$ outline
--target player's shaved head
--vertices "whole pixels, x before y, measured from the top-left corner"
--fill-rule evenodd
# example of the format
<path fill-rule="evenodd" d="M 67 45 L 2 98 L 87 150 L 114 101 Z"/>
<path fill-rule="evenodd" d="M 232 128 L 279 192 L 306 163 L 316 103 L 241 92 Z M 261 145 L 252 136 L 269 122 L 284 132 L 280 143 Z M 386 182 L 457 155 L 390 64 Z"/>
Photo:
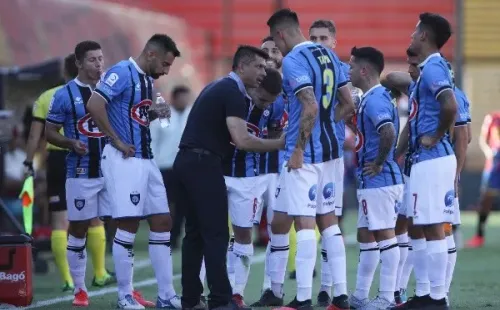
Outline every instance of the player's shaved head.
<path fill-rule="evenodd" d="M 451 26 L 447 19 L 442 16 L 438 14 L 428 12 L 420 14 L 418 27 L 421 32 L 425 32 L 429 35 L 429 39 L 439 50 L 444 46 L 451 36 Z"/>
<path fill-rule="evenodd" d="M 379 75 L 381 74 L 385 66 L 384 61 L 384 56 L 382 52 L 373 47 L 367 46 L 369 47 L 362 47 L 358 48 L 354 46 L 351 51 L 351 57 L 352 55 L 351 61 L 355 63 L 363 63 L 367 64 Z"/>
<path fill-rule="evenodd" d="M 297 13 L 288 8 L 286 9 L 282 9 L 274 13 L 269 19 L 267 23 L 270 29 L 270 34 L 273 38 L 273 40 L 281 52 L 284 57 L 295 45 L 296 45 L 306 40 L 303 35 L 300 29 L 299 19 L 298 18 Z"/>
<path fill-rule="evenodd" d="M 280 29 L 282 30 L 286 28 L 299 28 L 300 26 L 298 18 L 297 13 L 288 8 L 282 9 L 276 12 L 268 19 L 267 24 L 270 28 L 272 33 L 275 29 Z"/>
<path fill-rule="evenodd" d="M 140 57 L 140 62 L 143 67 L 145 72 L 155 80 L 164 75 L 167 75 L 175 59 L 176 58 L 182 56 L 174 40 L 166 34 L 154 34 L 147 42 L 143 51 Z"/>
<path fill-rule="evenodd" d="M 148 41 L 145 48 L 147 49 L 160 50 L 165 53 L 171 52 L 172 53 L 174 57 L 179 57 L 182 55 L 181 54 L 176 45 L 176 44 L 172 38 L 165 34 L 154 34 Z"/>

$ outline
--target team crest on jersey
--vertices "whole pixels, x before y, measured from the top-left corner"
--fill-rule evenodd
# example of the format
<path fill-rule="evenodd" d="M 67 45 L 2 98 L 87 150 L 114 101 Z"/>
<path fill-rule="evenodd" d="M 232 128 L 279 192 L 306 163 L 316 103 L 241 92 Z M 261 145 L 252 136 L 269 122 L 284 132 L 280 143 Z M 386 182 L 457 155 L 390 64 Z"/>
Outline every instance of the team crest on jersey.
<path fill-rule="evenodd" d="M 148 113 L 151 105 L 152 105 L 152 101 L 149 99 L 145 99 L 131 109 L 131 118 L 142 126 L 148 127 L 150 122 Z"/>
<path fill-rule="evenodd" d="M 91 117 L 90 114 L 86 114 L 86 115 L 79 120 L 78 119 L 77 126 L 78 132 L 85 136 L 95 138 L 100 138 L 105 136 L 105 134 L 99 131 L 99 129 Z"/>
<path fill-rule="evenodd" d="M 363 146 L 364 144 L 364 137 L 360 130 L 356 128 L 355 141 L 355 152 L 359 152 Z"/>
<path fill-rule="evenodd" d="M 85 199 L 77 198 L 75 198 L 74 201 L 74 205 L 77 210 L 80 211 L 85 207 Z"/>
<path fill-rule="evenodd" d="M 140 193 L 133 191 L 135 192 L 130 193 L 130 200 L 136 207 L 140 201 Z"/>
<path fill-rule="evenodd" d="M 412 95 L 410 100 L 409 107 L 409 116 L 408 120 L 410 121 L 414 119 L 417 114 L 418 110 L 418 104 L 416 100 Z"/>

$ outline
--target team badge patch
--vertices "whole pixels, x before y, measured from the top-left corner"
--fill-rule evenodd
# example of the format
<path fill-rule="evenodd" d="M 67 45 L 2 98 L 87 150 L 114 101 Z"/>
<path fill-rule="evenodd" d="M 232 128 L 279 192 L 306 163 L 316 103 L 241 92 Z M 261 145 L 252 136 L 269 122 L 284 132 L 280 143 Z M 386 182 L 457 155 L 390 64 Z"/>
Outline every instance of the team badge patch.
<path fill-rule="evenodd" d="M 74 198 L 74 202 L 75 208 L 79 211 L 81 211 L 85 206 L 85 199 L 81 199 L 77 198 L 75 200 Z"/>
<path fill-rule="evenodd" d="M 136 207 L 140 201 L 140 194 L 137 192 L 132 192 L 130 195 L 130 199 L 133 205 L 134 204 Z"/>

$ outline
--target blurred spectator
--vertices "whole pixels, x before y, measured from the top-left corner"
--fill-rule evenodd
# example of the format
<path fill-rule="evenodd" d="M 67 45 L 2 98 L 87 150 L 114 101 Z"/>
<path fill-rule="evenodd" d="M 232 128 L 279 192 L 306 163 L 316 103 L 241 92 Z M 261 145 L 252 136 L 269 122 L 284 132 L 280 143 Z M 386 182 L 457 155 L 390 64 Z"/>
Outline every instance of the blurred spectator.
<path fill-rule="evenodd" d="M 175 193 L 172 193 L 170 183 L 173 163 L 177 154 L 180 141 L 191 107 L 191 90 L 185 86 L 177 86 L 172 90 L 170 103 L 171 111 L 170 126 L 166 128 L 161 127 L 158 120 L 153 121 L 150 126 L 152 143 L 151 144 L 154 158 L 162 174 L 166 188 L 169 200 L 170 210 L 173 221 L 173 227 L 171 233 L 171 247 L 174 248 L 177 246 L 182 224 L 184 217 L 183 213 L 172 203 Z"/>

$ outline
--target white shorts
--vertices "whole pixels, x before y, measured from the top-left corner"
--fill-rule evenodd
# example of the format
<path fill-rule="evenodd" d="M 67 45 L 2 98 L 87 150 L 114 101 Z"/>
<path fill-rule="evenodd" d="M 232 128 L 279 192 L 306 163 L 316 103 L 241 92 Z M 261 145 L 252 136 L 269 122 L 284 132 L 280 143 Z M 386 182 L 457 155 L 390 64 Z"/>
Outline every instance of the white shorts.
<path fill-rule="evenodd" d="M 250 177 L 230 177 L 224 176 L 228 193 L 228 197 L 229 213 L 232 224 L 239 227 L 251 228 L 253 225 L 257 215 L 260 214 L 259 209 L 262 204 L 264 192 L 266 191 L 269 178 L 265 175 Z"/>
<path fill-rule="evenodd" d="M 413 225 L 426 225 L 442 223 L 449 223 L 453 222 L 454 214 L 454 200 L 455 196 L 454 187 L 454 183 L 456 171 L 456 159 L 454 155 L 452 155 L 419 162 L 412 165 L 410 180 L 410 190 L 413 208 Z"/>
<path fill-rule="evenodd" d="M 335 169 L 336 192 L 335 209 L 335 215 L 338 216 L 342 216 L 343 209 L 344 187 L 344 176 L 345 172 L 344 159 L 342 156 L 338 161 L 337 167 Z"/>
<path fill-rule="evenodd" d="M 288 172 L 285 162 L 278 181 L 276 205 L 283 209 L 291 216 L 314 217 L 320 215 L 335 212 L 335 206 L 337 189 L 335 176 L 336 176 L 335 170 L 339 163 L 340 159 L 335 159 L 327 162 L 316 164 L 303 164 L 302 168 Z"/>
<path fill-rule="evenodd" d="M 273 211 L 276 205 L 276 190 L 278 179 L 278 173 L 273 173 L 262 175 L 264 177 L 268 180 L 265 181 L 267 185 L 265 192 L 263 193 L 262 202 L 258 209 L 254 220 L 254 224 L 257 225 L 261 222 L 264 208 L 266 211 L 266 217 L 268 225 L 272 222 L 273 215 Z"/>
<path fill-rule="evenodd" d="M 98 217 L 110 216 L 110 198 L 105 186 L 104 178 L 94 178 L 90 179 L 86 178 L 68 178 L 65 185 L 66 189 L 66 201 L 69 221 L 80 221 L 92 219 Z"/>
<path fill-rule="evenodd" d="M 124 159 L 121 152 L 108 144 L 103 151 L 101 165 L 101 169 L 104 176 L 106 189 L 108 190 L 111 201 L 111 214 L 113 218 L 136 217 L 145 217 L 156 214 L 164 214 L 169 213 L 169 209 L 166 191 L 161 173 L 154 160 L 131 157 Z"/>
<path fill-rule="evenodd" d="M 395 228 L 397 216 L 397 209 L 403 198 L 403 191 L 404 187 L 401 183 L 400 185 L 384 186 L 386 187 L 363 189 L 358 189 L 357 194 L 359 208 L 358 213 L 358 228 L 367 228 L 372 231 Z"/>
<path fill-rule="evenodd" d="M 398 211 L 398 215 L 401 215 L 407 217 L 411 217 L 412 215 L 413 207 L 409 204 L 412 202 L 411 195 L 409 188 L 410 179 L 407 175 L 403 175 L 404 182 L 403 196 L 402 201 L 399 205 Z"/>
<path fill-rule="evenodd" d="M 455 208 L 454 212 L 454 216 L 452 224 L 455 225 L 460 225 L 461 223 L 461 217 L 460 212 L 459 199 L 457 196 L 454 201 L 454 208 Z"/>

